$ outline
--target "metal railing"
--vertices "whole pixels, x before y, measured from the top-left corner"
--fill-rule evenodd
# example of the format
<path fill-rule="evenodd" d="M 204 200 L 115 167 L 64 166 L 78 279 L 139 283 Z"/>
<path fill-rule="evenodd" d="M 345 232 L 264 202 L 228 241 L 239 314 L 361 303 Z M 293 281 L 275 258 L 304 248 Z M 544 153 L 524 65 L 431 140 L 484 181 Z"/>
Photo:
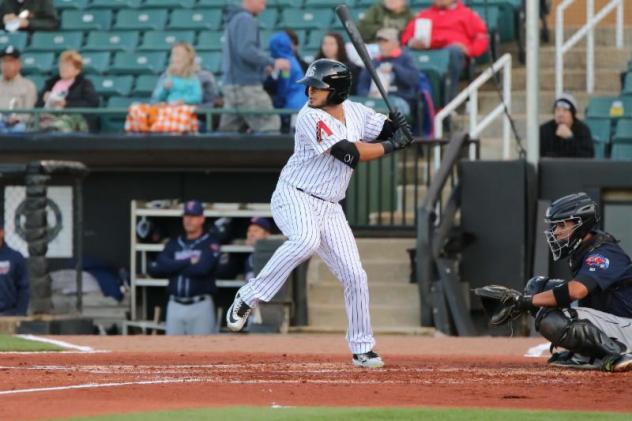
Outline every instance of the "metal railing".
<path fill-rule="evenodd" d="M 443 122 L 448 117 L 461 105 L 468 100 L 469 129 L 468 133 L 470 138 L 474 139 L 479 138 L 481 133 L 498 117 L 504 114 L 506 105 L 507 111 L 511 113 L 511 85 L 512 57 L 509 53 L 505 54 L 489 67 L 468 86 L 461 92 L 435 116 L 434 124 L 436 138 L 443 138 Z M 502 99 L 504 103 L 500 102 L 492 111 L 479 121 L 478 93 L 481 87 L 501 71 L 503 76 L 502 87 Z M 503 158 L 508 160 L 510 149 L 511 123 L 506 113 L 503 119 L 503 130 L 502 134 L 503 144 Z M 434 163 L 436 171 L 441 166 L 441 155 L 440 150 L 436 150 Z M 470 159 L 476 159 L 476 151 L 470 144 Z"/>
<path fill-rule="evenodd" d="M 623 48 L 623 36 L 624 24 L 623 7 L 624 3 L 623 0 L 612 0 L 606 5 L 596 14 L 594 0 L 586 0 L 586 24 L 571 36 L 568 40 L 564 41 L 564 11 L 576 0 L 566 0 L 559 5 L 556 11 L 556 47 L 555 51 L 556 59 L 556 95 L 558 96 L 564 91 L 564 54 L 577 44 L 581 40 L 586 36 L 586 90 L 589 94 L 594 92 L 594 48 L 595 44 L 594 35 L 594 27 L 599 23 L 611 12 L 616 9 L 615 47 L 619 48 Z"/>

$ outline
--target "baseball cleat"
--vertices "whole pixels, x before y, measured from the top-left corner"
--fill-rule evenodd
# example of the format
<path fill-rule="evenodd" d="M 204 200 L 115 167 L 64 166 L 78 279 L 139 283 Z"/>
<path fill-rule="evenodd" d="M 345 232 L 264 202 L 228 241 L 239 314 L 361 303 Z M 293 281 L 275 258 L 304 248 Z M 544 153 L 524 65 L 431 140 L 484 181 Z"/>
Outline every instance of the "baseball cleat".
<path fill-rule="evenodd" d="M 384 366 L 384 362 L 378 354 L 372 351 L 365 353 L 357 354 L 353 354 L 352 363 L 353 361 L 354 366 L 358 367 L 367 368 L 380 368 Z"/>
<path fill-rule="evenodd" d="M 245 324 L 252 310 L 253 309 L 249 306 L 242 300 L 239 292 L 238 291 L 233 302 L 228 310 L 226 318 L 228 328 L 233 331 L 237 332 L 241 330 Z"/>
<path fill-rule="evenodd" d="M 611 372 L 627 372 L 632 371 L 632 354 L 628 353 L 623 353 L 625 354 L 620 354 L 611 358 L 607 359 L 602 368 L 604 371 Z"/>
<path fill-rule="evenodd" d="M 594 359 L 589 359 L 573 353 L 569 351 L 562 352 L 555 353 L 548 359 L 548 365 L 559 368 L 566 368 L 584 370 L 599 370 L 602 365 L 595 363 Z"/>

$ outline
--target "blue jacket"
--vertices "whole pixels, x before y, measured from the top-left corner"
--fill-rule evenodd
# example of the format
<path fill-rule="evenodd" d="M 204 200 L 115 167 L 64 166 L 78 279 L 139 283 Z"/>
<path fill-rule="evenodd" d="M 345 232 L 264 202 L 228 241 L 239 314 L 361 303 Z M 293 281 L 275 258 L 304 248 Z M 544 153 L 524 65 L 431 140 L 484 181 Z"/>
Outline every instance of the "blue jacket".
<path fill-rule="evenodd" d="M 29 302 L 29 279 L 24 257 L 18 252 L 3 243 L 0 247 L 0 315 L 12 316 L 15 315 L 26 315 Z"/>
<path fill-rule="evenodd" d="M 292 50 L 292 45 L 289 36 L 284 32 L 278 32 L 271 37 L 270 42 L 270 51 L 273 58 L 284 58 L 289 60 L 291 67 L 289 72 L 281 72 L 275 79 L 271 77 L 268 78 L 267 84 L 274 93 L 273 100 L 273 104 L 275 108 L 282 108 L 299 109 L 303 107 L 307 101 L 307 97 L 305 94 L 305 86 L 296 82 L 303 77 L 304 73 Z"/>
<path fill-rule="evenodd" d="M 202 103 L 202 90 L 200 81 L 196 75 L 187 78 L 179 76 L 167 75 L 165 78 L 161 77 L 158 82 L 151 99 L 152 103 L 161 102 L 165 102 L 172 103 L 181 100 L 188 105 L 196 105 Z M 167 80 L 171 80 L 172 86 L 170 90 L 165 89 L 164 85 Z"/>
<path fill-rule="evenodd" d="M 273 66 L 274 60 L 262 50 L 258 22 L 252 14 L 239 6 L 231 5 L 225 8 L 225 41 L 223 46 L 222 61 L 223 85 L 260 85 L 264 79 L 264 70 L 266 66 Z"/>
<path fill-rule="evenodd" d="M 408 101 L 415 101 L 416 99 L 420 76 L 419 71 L 415 66 L 413 57 L 407 51 L 402 49 L 399 54 L 393 57 L 379 57 L 373 60 L 373 63 L 376 68 L 382 63 L 391 63 L 393 67 L 393 72 L 395 77 L 393 85 L 395 85 L 396 89 L 392 86 L 388 93 L 399 96 Z M 367 70 L 363 69 L 359 77 L 357 92 L 358 96 L 367 96 L 371 85 L 371 78 Z"/>
<path fill-rule="evenodd" d="M 207 233 L 194 240 L 187 240 L 185 236 L 181 236 L 168 242 L 156 260 L 149 265 L 149 275 L 156 277 L 169 277 L 168 294 L 182 298 L 215 293 L 216 289 L 214 273 L 219 256 L 220 244 L 211 234 Z M 195 264 L 190 263 L 193 256 L 199 259 Z"/>

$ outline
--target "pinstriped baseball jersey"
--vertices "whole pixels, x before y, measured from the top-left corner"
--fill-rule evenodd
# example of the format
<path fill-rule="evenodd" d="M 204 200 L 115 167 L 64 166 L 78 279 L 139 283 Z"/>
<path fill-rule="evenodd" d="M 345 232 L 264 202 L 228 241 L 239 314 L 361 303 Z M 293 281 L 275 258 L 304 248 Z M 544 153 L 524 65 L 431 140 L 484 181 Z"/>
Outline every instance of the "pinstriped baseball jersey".
<path fill-rule="evenodd" d="M 292 186 L 319 197 L 332 202 L 338 202 L 343 199 L 353 172 L 352 168 L 330 155 L 328 151 L 336 143 L 344 139 L 354 142 L 375 140 L 381 131 L 386 117 L 361 104 L 347 100 L 342 103 L 346 125 L 321 109 L 310 108 L 306 104 L 299 113 L 296 122 L 295 145 L 294 152 L 281 172 L 280 179 Z"/>

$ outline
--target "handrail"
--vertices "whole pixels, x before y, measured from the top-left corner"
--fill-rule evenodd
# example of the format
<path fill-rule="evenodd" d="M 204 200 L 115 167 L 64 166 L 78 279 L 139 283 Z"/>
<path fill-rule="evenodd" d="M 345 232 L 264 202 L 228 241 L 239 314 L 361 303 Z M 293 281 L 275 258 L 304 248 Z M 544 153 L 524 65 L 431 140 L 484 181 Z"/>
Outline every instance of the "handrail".
<path fill-rule="evenodd" d="M 480 75 L 467 87 L 460 93 L 435 116 L 434 124 L 436 137 L 441 138 L 443 135 L 443 121 L 464 102 L 469 99 L 469 133 L 470 138 L 478 138 L 482 131 L 486 129 L 492 122 L 495 119 L 504 113 L 506 105 L 508 111 L 511 112 L 511 81 L 512 57 L 508 52 L 498 59 L 493 65 L 489 67 Z M 504 103 L 501 103 L 484 118 L 479 123 L 478 118 L 478 95 L 480 88 L 500 71 L 503 71 L 503 91 L 502 95 Z M 509 118 L 505 115 L 503 121 L 503 159 L 509 159 L 509 150 L 511 130 Z M 441 159 L 440 150 L 435 149 L 435 171 L 441 166 Z M 470 145 L 470 159 L 475 159 L 475 149 Z"/>
<path fill-rule="evenodd" d="M 615 46 L 620 49 L 623 48 L 623 32 L 624 28 L 623 13 L 624 0 L 612 0 L 606 5 L 596 14 L 594 0 L 586 0 L 586 8 L 587 23 L 571 36 L 568 40 L 564 41 L 564 11 L 576 0 L 566 0 L 559 5 L 556 11 L 556 47 L 555 51 L 556 59 L 556 96 L 559 96 L 564 90 L 564 54 L 577 44 L 582 38 L 586 37 L 586 90 L 589 94 L 594 92 L 594 27 L 598 24 L 611 12 L 616 8 Z"/>

